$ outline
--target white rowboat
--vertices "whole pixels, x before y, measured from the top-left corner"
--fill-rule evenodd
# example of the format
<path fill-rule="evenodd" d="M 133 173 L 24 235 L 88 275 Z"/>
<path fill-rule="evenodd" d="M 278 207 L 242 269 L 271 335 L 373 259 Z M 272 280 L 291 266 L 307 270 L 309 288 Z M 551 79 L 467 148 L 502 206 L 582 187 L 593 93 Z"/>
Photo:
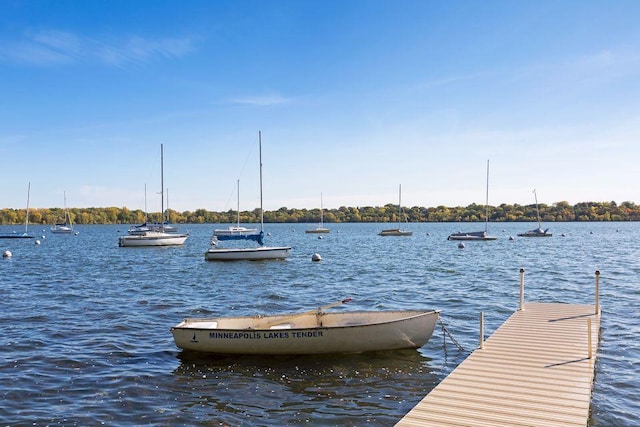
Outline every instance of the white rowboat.
<path fill-rule="evenodd" d="M 412 310 L 394 311 L 360 311 L 336 313 L 326 313 L 320 310 L 297 314 L 216 318 L 187 318 L 171 329 L 176 345 L 184 350 L 217 354 L 289 355 L 339 353 L 355 353 L 413 348 L 419 348 L 426 344 L 432 335 L 439 316 L 439 311 Z"/>

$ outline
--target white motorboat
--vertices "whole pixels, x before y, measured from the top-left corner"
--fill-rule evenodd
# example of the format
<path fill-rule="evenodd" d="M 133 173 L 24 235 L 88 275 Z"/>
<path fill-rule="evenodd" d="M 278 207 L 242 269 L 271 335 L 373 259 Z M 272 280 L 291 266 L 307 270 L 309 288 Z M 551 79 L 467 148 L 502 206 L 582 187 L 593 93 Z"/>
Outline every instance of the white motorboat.
<path fill-rule="evenodd" d="M 354 353 L 419 348 L 426 344 L 432 335 L 439 316 L 439 310 L 362 311 L 327 313 L 321 308 L 304 313 L 261 316 L 251 316 L 208 318 L 187 318 L 171 329 L 176 345 L 184 350 L 216 354 L 259 355 L 288 355 L 342 353 Z"/>

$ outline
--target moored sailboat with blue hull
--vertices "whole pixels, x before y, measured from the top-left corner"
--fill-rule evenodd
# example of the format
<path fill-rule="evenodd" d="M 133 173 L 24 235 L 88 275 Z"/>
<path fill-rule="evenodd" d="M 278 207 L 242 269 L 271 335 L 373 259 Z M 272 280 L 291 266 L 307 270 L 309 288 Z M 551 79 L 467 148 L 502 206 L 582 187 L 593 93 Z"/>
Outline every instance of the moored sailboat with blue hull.
<path fill-rule="evenodd" d="M 260 179 L 260 228 L 259 232 L 255 229 L 247 229 L 239 226 L 239 219 L 236 228 L 231 228 L 227 230 L 215 230 L 211 239 L 210 246 L 204 255 L 205 260 L 212 261 L 233 261 L 246 260 L 250 261 L 267 260 L 281 260 L 287 258 L 291 252 L 291 247 L 271 247 L 265 245 L 264 236 L 264 220 L 262 188 L 262 165 L 261 132 L 259 132 L 259 157 Z M 222 242 L 234 242 L 235 246 L 225 247 Z"/>

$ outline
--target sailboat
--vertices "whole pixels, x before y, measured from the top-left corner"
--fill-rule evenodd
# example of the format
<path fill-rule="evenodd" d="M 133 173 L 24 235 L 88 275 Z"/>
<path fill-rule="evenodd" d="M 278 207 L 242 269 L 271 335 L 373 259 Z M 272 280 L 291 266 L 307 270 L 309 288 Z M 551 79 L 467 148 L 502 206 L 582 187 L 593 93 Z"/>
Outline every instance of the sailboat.
<path fill-rule="evenodd" d="M 240 206 L 239 202 L 240 198 L 240 182 L 238 178 L 236 187 L 237 191 L 237 216 L 236 225 L 232 225 L 225 229 L 214 229 L 214 236 L 229 236 L 247 234 L 255 234 L 258 232 L 258 228 L 248 228 L 240 226 Z"/>
<path fill-rule="evenodd" d="M 64 192 L 64 222 L 55 224 L 51 228 L 51 232 L 57 234 L 71 234 L 74 232 L 73 228 L 73 224 L 68 211 L 66 204 L 66 192 Z"/>
<path fill-rule="evenodd" d="M 28 187 L 28 193 L 26 209 L 26 213 L 25 226 L 24 233 L 15 233 L 17 232 L 9 233 L 1 233 L 0 238 L 33 238 L 34 236 L 28 234 L 29 209 L 30 189 L 30 181 Z"/>
<path fill-rule="evenodd" d="M 305 230 L 305 233 L 313 233 L 317 234 L 330 233 L 330 229 L 324 227 L 323 218 L 323 205 L 322 192 L 321 195 L 321 201 L 320 218 L 320 222 L 318 226 L 316 228 L 310 229 Z"/>
<path fill-rule="evenodd" d="M 488 199 L 489 177 L 489 160 L 487 160 L 487 167 L 486 190 L 485 213 L 485 227 L 484 231 L 470 232 L 460 232 L 454 233 L 448 236 L 447 240 L 451 240 L 478 241 L 482 241 L 495 240 L 498 238 L 496 237 L 488 235 Z"/>
<path fill-rule="evenodd" d="M 534 189 L 533 191 L 535 199 L 538 225 L 537 229 L 527 231 L 527 232 L 516 234 L 520 237 L 550 237 L 553 235 L 547 231 L 550 229 L 542 229 L 538 205 L 537 198 L 536 190 Z"/>
<path fill-rule="evenodd" d="M 161 223 L 155 222 L 150 224 L 147 219 L 147 188 L 145 183 L 145 219 L 142 224 L 134 225 L 128 229 L 128 234 L 142 234 L 151 231 L 160 231 L 162 228 L 164 232 L 168 233 L 173 232 L 177 232 L 178 228 L 175 226 L 170 224 L 170 215 L 168 206 L 167 208 L 167 220 Z M 167 190 L 167 207 L 168 205 L 168 188 Z"/>
<path fill-rule="evenodd" d="M 401 199 L 401 183 L 399 189 L 399 193 L 398 216 L 398 228 L 382 230 L 379 234 L 381 236 L 412 236 L 413 232 L 414 231 L 400 229 L 400 225 L 402 216 Z"/>
<path fill-rule="evenodd" d="M 121 247 L 138 247 L 161 246 L 175 246 L 184 244 L 189 235 L 173 232 L 167 232 L 164 228 L 164 222 L 162 222 L 157 229 L 155 228 L 138 232 L 124 236 L 120 236 L 117 244 Z M 161 143 L 161 189 L 160 193 L 161 197 L 161 211 L 164 218 L 164 196 L 163 165 L 163 146 Z M 146 205 L 146 196 L 145 203 Z"/>
<path fill-rule="evenodd" d="M 260 220 L 261 224 L 259 232 L 250 233 L 246 232 L 231 234 L 213 234 L 210 247 L 204 254 L 205 260 L 216 261 L 257 260 L 275 260 L 287 258 L 292 247 L 273 247 L 265 246 L 264 237 L 264 221 L 262 181 L 262 161 L 261 132 L 259 132 L 259 148 L 260 186 Z M 225 247 L 220 243 L 225 241 L 246 242 L 255 242 L 256 246 L 230 247 Z"/>

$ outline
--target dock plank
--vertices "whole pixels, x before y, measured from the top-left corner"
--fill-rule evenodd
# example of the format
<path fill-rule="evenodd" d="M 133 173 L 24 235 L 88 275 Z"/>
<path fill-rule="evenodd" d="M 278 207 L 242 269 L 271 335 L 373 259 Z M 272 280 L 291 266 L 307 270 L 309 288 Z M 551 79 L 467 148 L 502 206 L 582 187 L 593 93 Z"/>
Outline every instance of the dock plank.
<path fill-rule="evenodd" d="M 526 303 L 523 311 L 517 311 L 485 341 L 485 348 L 476 350 L 396 424 L 397 427 L 452 426 L 466 426 L 489 427 L 494 426 L 585 427 L 588 421 L 595 362 L 598 345 L 600 315 L 595 315 L 595 306 L 554 303 Z M 592 323 L 591 335 L 592 359 L 588 358 L 588 318 Z"/>

